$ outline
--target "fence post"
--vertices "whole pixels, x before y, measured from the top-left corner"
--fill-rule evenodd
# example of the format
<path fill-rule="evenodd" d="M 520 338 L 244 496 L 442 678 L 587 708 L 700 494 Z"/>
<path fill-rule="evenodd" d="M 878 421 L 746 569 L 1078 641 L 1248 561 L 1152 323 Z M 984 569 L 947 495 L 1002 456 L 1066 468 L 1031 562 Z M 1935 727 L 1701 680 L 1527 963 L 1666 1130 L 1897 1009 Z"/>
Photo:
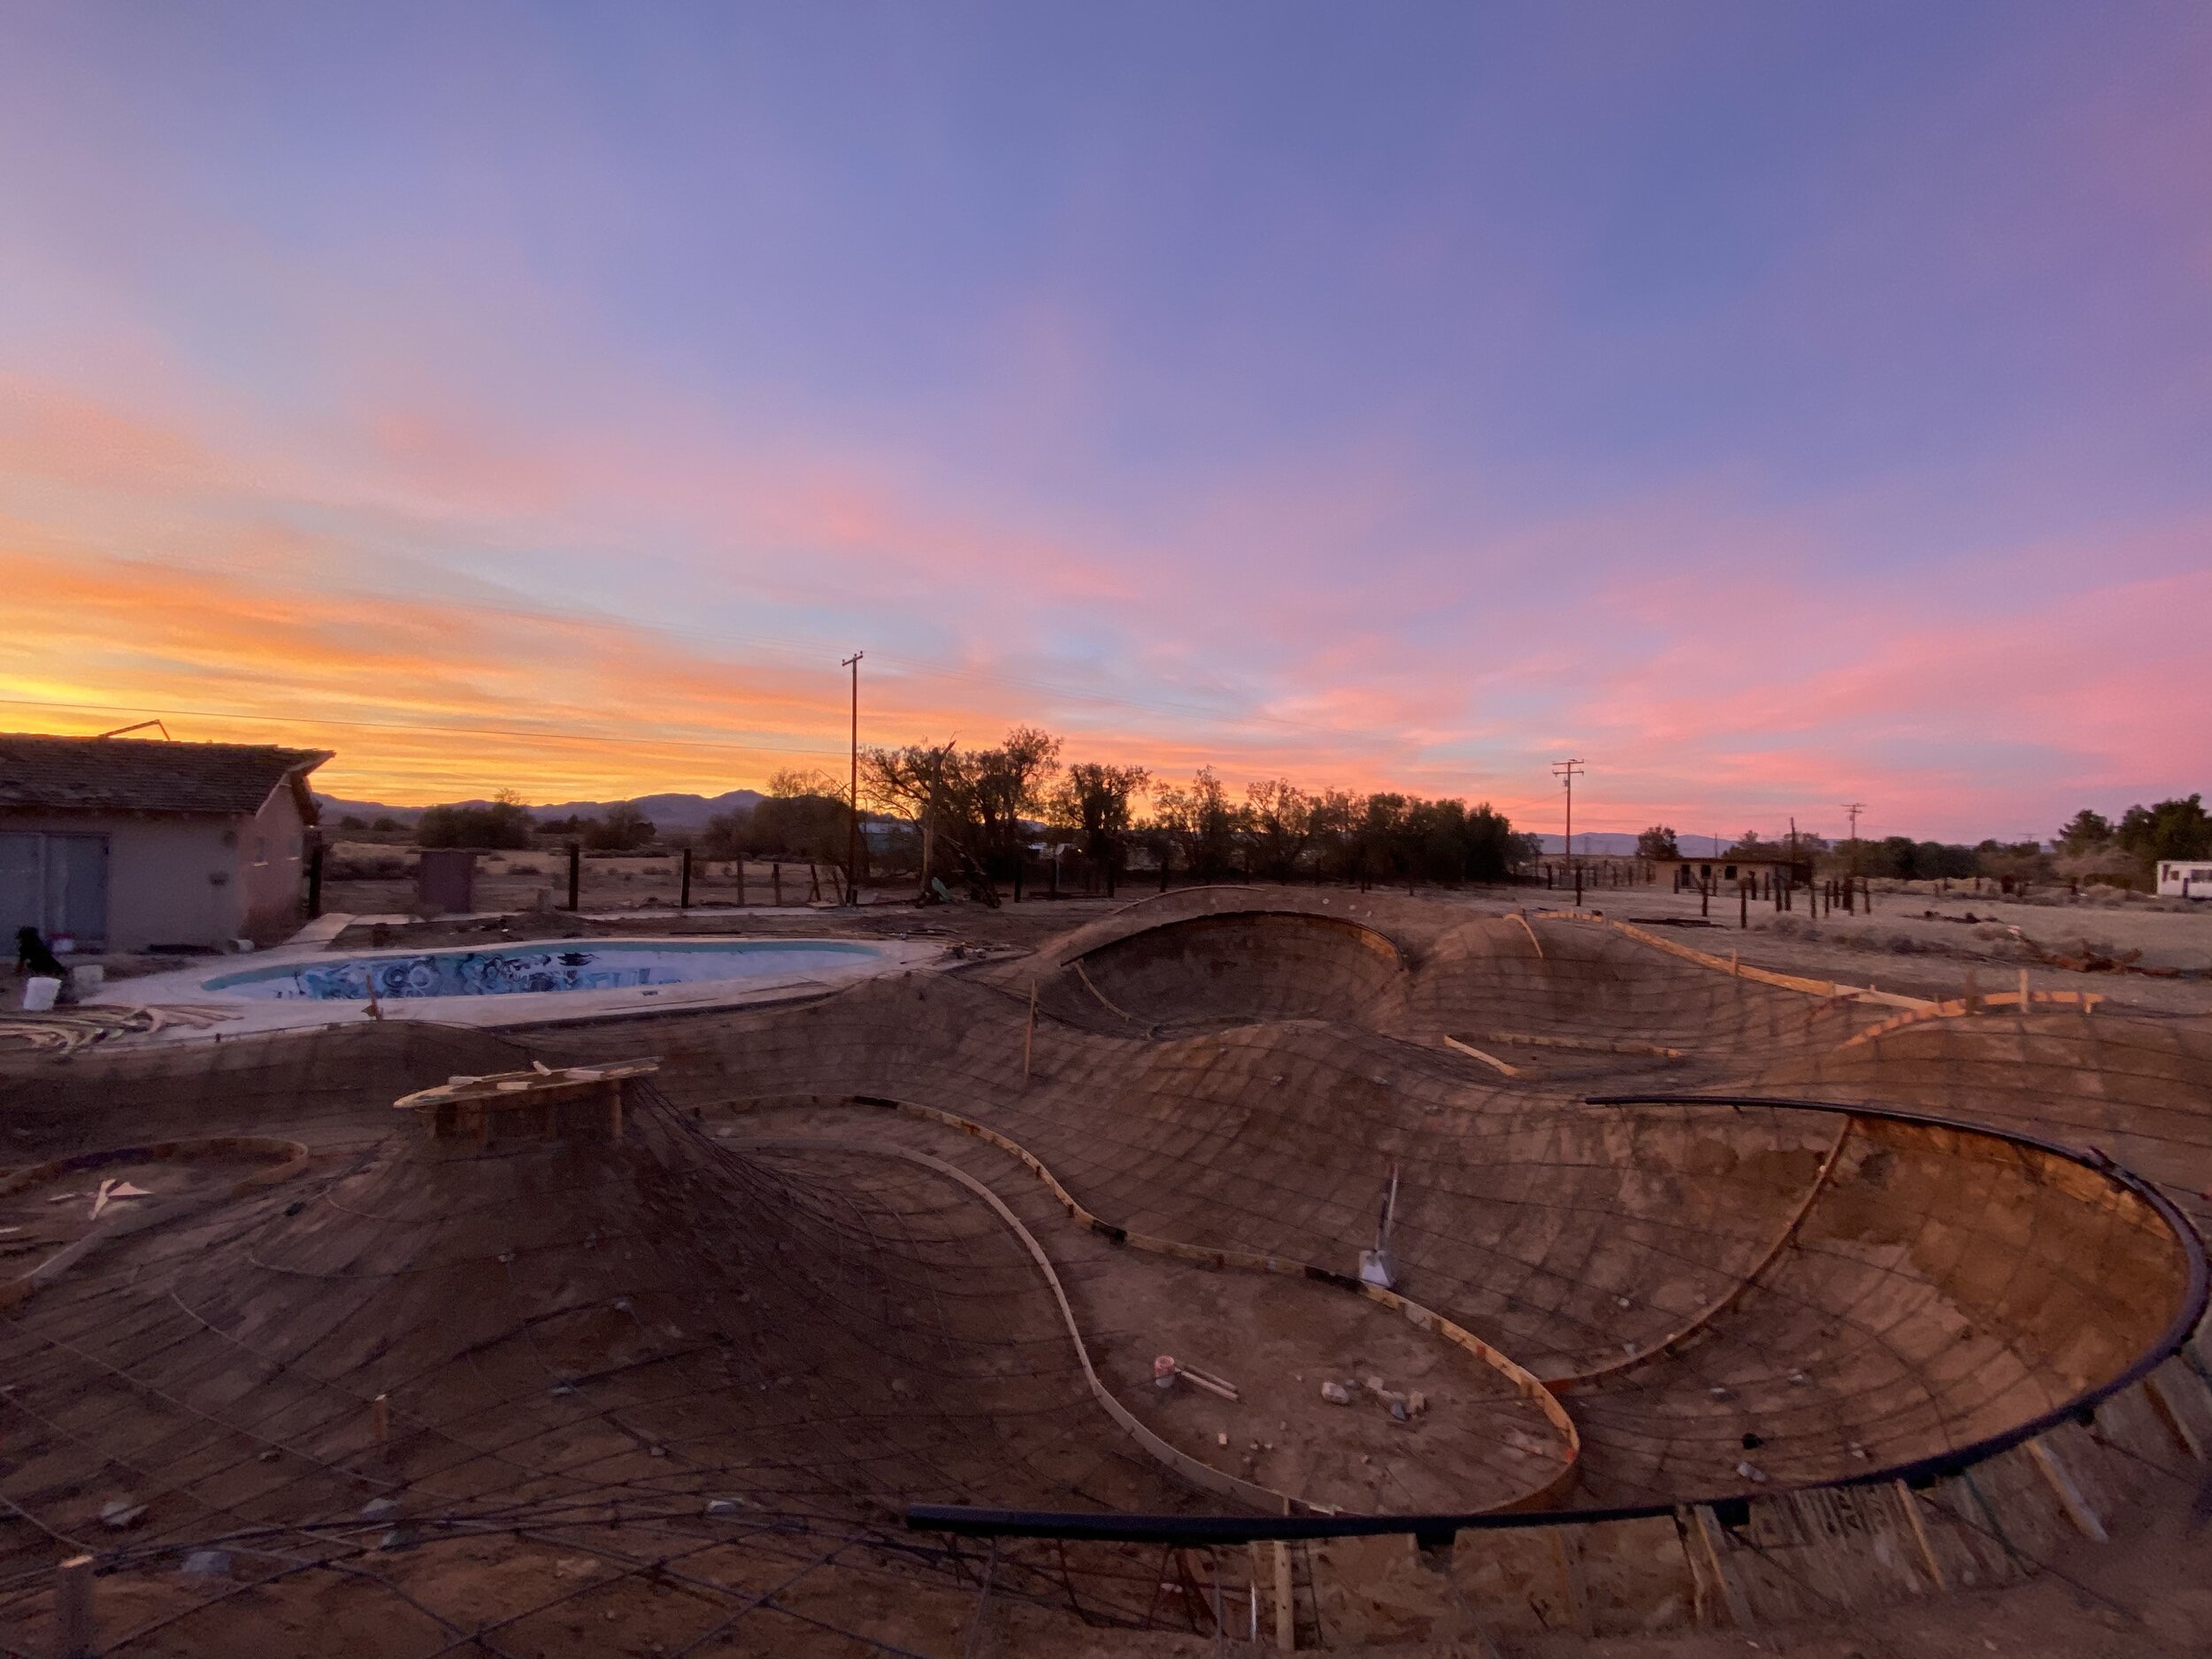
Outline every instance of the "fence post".
<path fill-rule="evenodd" d="M 733 860 L 737 891 L 737 905 L 742 909 L 749 903 L 747 896 L 745 859 L 741 856 Z"/>
<path fill-rule="evenodd" d="M 772 861 L 772 902 L 773 907 L 779 908 L 782 907 L 781 864 L 777 861 Z"/>
<path fill-rule="evenodd" d="M 693 849 L 687 846 L 681 850 L 679 909 L 688 909 L 691 902 L 694 856 Z"/>
<path fill-rule="evenodd" d="M 568 879 L 567 909 L 575 913 L 580 908 L 580 841 L 572 841 L 568 843 Z"/>

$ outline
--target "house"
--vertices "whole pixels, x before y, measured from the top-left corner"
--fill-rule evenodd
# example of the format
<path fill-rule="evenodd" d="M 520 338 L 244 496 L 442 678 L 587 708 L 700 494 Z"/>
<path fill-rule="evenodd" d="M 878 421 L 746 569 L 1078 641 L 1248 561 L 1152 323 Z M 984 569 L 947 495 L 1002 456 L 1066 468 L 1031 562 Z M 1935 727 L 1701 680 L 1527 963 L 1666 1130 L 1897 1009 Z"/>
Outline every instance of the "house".
<path fill-rule="evenodd" d="M 239 939 L 268 943 L 296 930 L 304 912 L 303 858 L 315 810 L 306 778 L 332 757 L 328 752 L 253 745 L 0 733 L 0 925 L 9 941 L 27 924 L 50 937 L 73 936 L 78 949 L 140 949 L 165 945 L 227 948 Z"/>
<path fill-rule="evenodd" d="M 2212 858 L 2191 860 L 2159 861 L 2157 867 L 2157 891 L 2160 895 L 2212 900 Z"/>
<path fill-rule="evenodd" d="M 1740 881 L 1753 881 L 1770 893 L 1775 881 L 1786 887 L 1809 887 L 1813 879 L 1813 864 L 1809 855 L 1793 855 L 1786 848 L 1778 846 L 1773 851 L 1732 851 L 1708 856 L 1680 856 L 1650 860 L 1657 874 L 1677 890 L 1732 887 Z"/>

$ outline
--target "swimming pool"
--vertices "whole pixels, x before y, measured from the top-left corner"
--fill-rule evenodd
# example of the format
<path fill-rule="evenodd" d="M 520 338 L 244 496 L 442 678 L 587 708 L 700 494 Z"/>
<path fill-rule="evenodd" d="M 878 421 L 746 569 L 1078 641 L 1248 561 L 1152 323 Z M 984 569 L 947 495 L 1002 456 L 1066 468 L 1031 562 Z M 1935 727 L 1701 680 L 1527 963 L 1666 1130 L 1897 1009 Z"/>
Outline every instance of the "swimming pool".
<path fill-rule="evenodd" d="M 201 982 L 204 990 L 254 1001 L 366 1002 L 373 992 L 378 1000 L 597 991 L 701 983 L 778 981 L 823 974 L 842 975 L 882 963 L 888 952 L 872 943 L 820 940 L 570 941 L 294 961 L 220 975 Z"/>

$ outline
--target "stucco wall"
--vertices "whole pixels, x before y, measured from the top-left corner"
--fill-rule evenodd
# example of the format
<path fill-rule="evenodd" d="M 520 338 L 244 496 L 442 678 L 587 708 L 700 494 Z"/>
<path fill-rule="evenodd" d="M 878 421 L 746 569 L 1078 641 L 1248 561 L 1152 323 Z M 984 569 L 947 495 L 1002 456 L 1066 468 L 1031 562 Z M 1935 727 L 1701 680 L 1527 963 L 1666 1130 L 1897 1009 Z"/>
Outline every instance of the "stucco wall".
<path fill-rule="evenodd" d="M 304 919 L 303 866 L 304 827 L 291 790 L 281 787 L 270 797 L 254 819 L 239 825 L 237 856 L 238 881 L 242 893 L 240 934 L 265 945 L 280 941 L 296 931 Z"/>
<path fill-rule="evenodd" d="M 211 818 L 127 818 L 88 814 L 0 814 L 0 828 L 102 834 L 109 838 L 107 949 L 128 950 L 167 942 L 220 946 L 242 935 L 249 890 L 259 891 L 275 869 L 288 871 L 296 887 L 300 865 L 295 863 L 250 872 L 250 820 Z"/>

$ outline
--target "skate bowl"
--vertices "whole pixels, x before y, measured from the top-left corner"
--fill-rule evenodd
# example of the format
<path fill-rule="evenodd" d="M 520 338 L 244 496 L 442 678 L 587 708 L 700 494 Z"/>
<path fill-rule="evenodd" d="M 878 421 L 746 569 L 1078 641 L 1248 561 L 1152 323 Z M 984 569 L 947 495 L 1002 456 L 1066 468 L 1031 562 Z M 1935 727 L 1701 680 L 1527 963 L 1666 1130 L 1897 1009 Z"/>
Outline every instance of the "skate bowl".
<path fill-rule="evenodd" d="M 100 1227 L 70 1154 L 186 1135 L 295 1134 L 314 1152 L 305 1171 L 100 1243 L 0 1322 L 12 1458 L 0 1494 L 26 1516 L 0 1615 L 39 1630 L 52 1536 L 87 1540 L 182 1652 L 223 1652 L 240 1606 L 175 1571 L 186 1548 L 265 1549 L 272 1605 L 360 1622 L 411 1659 L 483 1630 L 508 1651 L 590 1652 L 568 1617 L 582 1603 L 673 1649 L 773 1613 L 795 1651 L 962 1652 L 981 1605 L 1014 1604 L 1026 1648 L 1105 1640 L 1109 1625 L 1339 1647 L 1433 1640 L 1469 1617 L 1504 1639 L 1757 1626 L 2031 1578 L 2174 1491 L 2172 1467 L 2212 1443 L 2212 1409 L 2185 1348 L 2206 1308 L 2205 1254 L 2183 1206 L 2212 1183 L 2212 1043 L 2194 1026 L 2032 1006 L 1883 1029 L 1893 995 L 1742 973 L 1721 954 L 1666 948 L 1586 916 L 1426 914 L 1401 897 L 1214 891 L 1130 906 L 1020 957 L 855 979 L 801 1003 L 680 1010 L 634 1025 L 461 1031 L 440 1022 L 369 1022 L 201 1048 L 105 1052 L 12 1072 L 7 1106 L 42 1161 L 7 1223 L 34 1234 Z M 654 1098 L 569 1145 L 555 1112 L 432 1147 L 435 1114 L 394 1128 L 396 1099 L 557 1085 L 651 1055 Z M 351 1530 L 376 1546 L 369 1577 L 303 1545 Z M 103 1505 L 160 1496 L 121 1536 Z"/>
<path fill-rule="evenodd" d="M 1371 1017 L 1397 988 L 1408 968 L 1403 953 L 1385 933 L 1349 918 L 1302 911 L 1256 910 L 1171 919 L 1092 948 L 1068 960 L 1043 989 L 1057 1016 L 1074 1021 L 1153 1033 L 1289 1019 Z"/>

